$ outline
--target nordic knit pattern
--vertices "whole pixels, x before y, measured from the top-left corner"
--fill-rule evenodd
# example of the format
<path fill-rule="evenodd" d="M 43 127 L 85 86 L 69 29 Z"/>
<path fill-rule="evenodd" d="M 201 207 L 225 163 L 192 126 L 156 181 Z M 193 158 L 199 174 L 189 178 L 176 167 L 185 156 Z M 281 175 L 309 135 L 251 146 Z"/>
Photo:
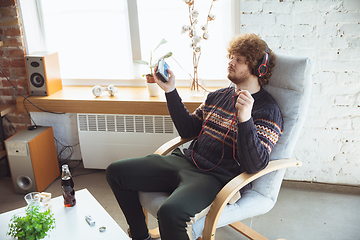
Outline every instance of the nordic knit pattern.
<path fill-rule="evenodd" d="M 186 138 L 198 136 L 198 139 L 193 141 L 190 145 L 188 149 L 184 149 L 184 153 L 187 159 L 199 168 L 228 175 L 233 177 L 245 171 L 248 173 L 255 173 L 266 167 L 270 158 L 270 153 L 282 133 L 283 121 L 280 111 L 274 99 L 263 88 L 258 92 L 252 95 L 255 101 L 253 106 L 251 119 L 240 124 L 236 116 L 237 110 L 235 107 L 237 96 L 234 88 L 224 88 L 208 94 L 207 99 L 192 114 L 188 112 L 176 90 L 166 94 L 169 112 L 176 127 L 181 137 Z"/>

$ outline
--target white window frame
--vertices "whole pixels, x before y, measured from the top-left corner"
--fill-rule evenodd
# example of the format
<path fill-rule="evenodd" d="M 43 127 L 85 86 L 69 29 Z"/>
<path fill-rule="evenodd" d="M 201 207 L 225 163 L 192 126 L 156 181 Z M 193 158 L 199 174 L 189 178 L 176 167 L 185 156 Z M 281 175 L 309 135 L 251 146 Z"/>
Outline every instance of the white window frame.
<path fill-rule="evenodd" d="M 42 18 L 41 0 L 18 0 L 18 4 L 22 27 L 24 35 L 25 53 L 29 54 L 36 51 L 46 51 L 46 43 Z M 131 45 L 132 59 L 142 59 L 140 43 L 140 35 L 137 6 L 137 1 L 133 0 L 127 0 L 128 13 Z M 92 79 L 62 79 L 63 85 L 66 86 L 77 85 L 75 86 L 84 85 L 89 85 L 91 86 L 101 84 L 101 85 L 112 84 L 119 86 L 144 86 L 144 79 L 118 80 L 106 80 Z M 240 0 L 231 0 L 231 27 L 232 31 L 231 36 L 233 37 L 240 34 Z M 224 83 L 228 80 L 212 80 L 207 83 L 207 86 L 212 87 L 224 86 Z M 177 79 L 177 86 L 188 86 L 188 79 Z M 28 29 L 35 34 L 27 35 L 26 33 Z M 30 46 L 35 46 L 36 49 L 31 49 Z M 22 11 L 22 9 L 28 9 L 26 11 Z M 136 65 L 133 69 L 137 70 Z M 32 11 L 28 11 L 29 8 Z"/>

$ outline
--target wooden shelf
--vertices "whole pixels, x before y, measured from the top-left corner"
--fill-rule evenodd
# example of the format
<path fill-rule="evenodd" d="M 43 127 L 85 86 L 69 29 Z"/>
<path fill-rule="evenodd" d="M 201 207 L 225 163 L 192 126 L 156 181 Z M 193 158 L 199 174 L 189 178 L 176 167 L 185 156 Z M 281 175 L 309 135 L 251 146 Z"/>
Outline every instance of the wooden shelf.
<path fill-rule="evenodd" d="M 119 87 L 115 96 L 110 96 L 105 91 L 100 97 L 95 97 L 92 93 L 92 87 L 63 87 L 63 89 L 49 96 L 31 96 L 27 98 L 40 108 L 47 111 L 70 113 L 88 113 L 111 114 L 128 114 L 151 115 L 168 115 L 166 100 L 165 95 L 161 89 L 159 97 L 150 97 L 148 91 L 145 87 Z M 205 97 L 194 97 L 190 96 L 189 88 L 178 88 L 179 94 L 188 110 L 192 113 L 205 99 Z M 16 106 L 19 111 L 25 111 L 25 108 L 23 104 L 23 97 L 18 97 Z M 25 101 L 26 108 L 31 112 L 38 112 L 42 111 L 33 106 L 29 102 Z"/>
<path fill-rule="evenodd" d="M 16 109 L 14 108 L 17 106 L 13 105 L 2 105 L 1 103 L 0 108 L 0 117 L 2 117 L 8 113 Z"/>

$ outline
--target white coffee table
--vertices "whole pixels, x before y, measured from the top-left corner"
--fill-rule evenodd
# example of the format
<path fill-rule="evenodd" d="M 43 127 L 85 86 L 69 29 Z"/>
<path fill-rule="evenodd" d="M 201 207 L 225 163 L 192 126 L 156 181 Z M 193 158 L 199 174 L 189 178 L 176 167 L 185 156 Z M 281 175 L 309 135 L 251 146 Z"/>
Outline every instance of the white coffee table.
<path fill-rule="evenodd" d="M 55 240 L 59 239 L 64 240 L 78 240 L 82 239 L 87 240 L 92 239 L 96 240 L 103 239 L 107 239 L 128 240 L 130 239 L 114 220 L 91 194 L 86 188 L 75 192 L 77 204 L 71 208 L 64 207 L 63 202 L 63 197 L 61 196 L 51 199 L 52 207 L 52 212 L 54 215 L 56 223 L 56 228 L 50 231 L 50 236 L 44 239 Z M 15 239 L 5 234 L 8 232 L 8 225 L 11 219 L 14 214 L 25 215 L 25 207 L 17 209 L 1 214 L 0 215 L 0 239 L 5 240 L 13 240 Z M 90 226 L 85 220 L 85 216 L 91 215 L 92 219 L 96 222 L 94 226 Z M 100 232 L 99 228 L 103 226 L 107 227 L 104 232 Z"/>

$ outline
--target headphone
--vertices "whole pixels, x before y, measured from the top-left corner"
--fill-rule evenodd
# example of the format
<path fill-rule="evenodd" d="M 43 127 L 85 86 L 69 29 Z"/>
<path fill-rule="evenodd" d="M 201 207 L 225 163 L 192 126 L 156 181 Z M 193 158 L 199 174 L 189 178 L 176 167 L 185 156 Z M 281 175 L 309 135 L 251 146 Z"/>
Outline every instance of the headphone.
<path fill-rule="evenodd" d="M 253 70 L 254 75 L 261 78 L 262 77 L 267 74 L 268 70 L 269 58 L 270 51 L 267 45 L 266 44 L 265 56 L 263 58 L 257 65 Z"/>
<path fill-rule="evenodd" d="M 118 90 L 119 89 L 113 86 L 115 85 L 110 85 L 107 87 L 102 87 L 99 85 L 97 85 L 92 88 L 92 92 L 94 96 L 99 97 L 102 93 L 104 91 L 108 91 L 108 92 L 110 96 L 114 96 L 115 94 Z"/>

